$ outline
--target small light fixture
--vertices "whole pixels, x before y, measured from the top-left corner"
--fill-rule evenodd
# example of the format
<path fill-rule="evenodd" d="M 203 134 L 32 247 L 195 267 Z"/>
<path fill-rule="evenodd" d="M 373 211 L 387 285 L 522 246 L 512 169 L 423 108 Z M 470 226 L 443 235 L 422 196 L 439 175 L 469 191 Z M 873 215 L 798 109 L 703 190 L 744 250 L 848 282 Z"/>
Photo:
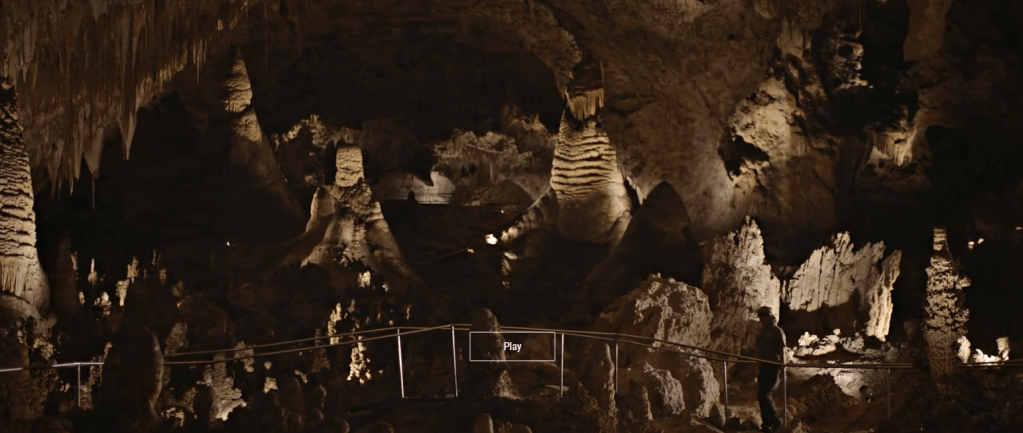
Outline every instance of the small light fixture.
<path fill-rule="evenodd" d="M 491 245 L 496 245 L 498 240 L 493 234 L 487 234 L 485 238 L 487 243 Z"/>
<path fill-rule="evenodd" d="M 979 238 L 977 242 L 978 245 L 984 242 L 984 239 L 983 238 Z"/>

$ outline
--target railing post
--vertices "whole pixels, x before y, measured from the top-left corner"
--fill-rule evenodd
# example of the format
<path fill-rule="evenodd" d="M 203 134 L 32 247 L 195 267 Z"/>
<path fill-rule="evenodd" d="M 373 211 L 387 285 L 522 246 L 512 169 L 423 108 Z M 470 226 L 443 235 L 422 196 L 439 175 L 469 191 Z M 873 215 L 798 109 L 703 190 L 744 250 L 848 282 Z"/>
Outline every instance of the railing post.
<path fill-rule="evenodd" d="M 77 408 L 81 409 L 81 362 L 77 363 L 76 362 L 77 377 L 76 384 L 77 404 Z"/>
<path fill-rule="evenodd" d="M 562 332 L 561 339 L 560 357 L 561 371 L 561 384 L 559 390 L 560 393 L 558 398 L 562 398 L 564 393 L 564 339 L 565 335 Z"/>
<path fill-rule="evenodd" d="M 457 356 L 455 338 L 455 329 L 452 324 L 451 329 L 452 344 L 453 366 L 453 376 L 455 397 L 458 397 L 458 392 L 457 369 Z"/>
<path fill-rule="evenodd" d="M 886 382 L 888 406 L 888 419 L 891 419 L 892 415 L 892 397 L 890 384 L 891 380 L 891 373 L 890 368 L 886 370 Z"/>
<path fill-rule="evenodd" d="M 783 361 L 782 370 L 783 396 L 783 409 L 782 426 L 787 428 L 787 366 L 785 366 Z"/>
<path fill-rule="evenodd" d="M 619 353 L 618 349 L 619 345 L 618 344 L 618 340 L 619 336 L 616 333 L 615 348 L 614 373 L 615 374 L 614 381 L 614 391 L 617 396 L 619 393 L 619 358 L 618 353 Z"/>
<path fill-rule="evenodd" d="M 401 389 L 401 395 L 404 400 L 405 394 L 403 376 L 403 365 L 401 344 L 400 329 L 399 327 L 397 330 L 397 342 L 398 352 L 399 370 Z"/>
<path fill-rule="evenodd" d="M 728 382 L 728 372 L 727 361 L 723 361 L 724 393 L 724 398 L 725 414 L 724 412 L 725 424 L 727 425 L 729 417 L 729 405 Z"/>

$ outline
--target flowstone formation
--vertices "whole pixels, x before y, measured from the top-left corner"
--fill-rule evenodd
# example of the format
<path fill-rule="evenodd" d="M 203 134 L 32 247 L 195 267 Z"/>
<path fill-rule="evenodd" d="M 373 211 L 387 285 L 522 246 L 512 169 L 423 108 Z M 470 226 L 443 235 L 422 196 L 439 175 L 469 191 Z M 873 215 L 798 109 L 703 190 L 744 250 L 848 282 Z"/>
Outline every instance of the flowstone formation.
<path fill-rule="evenodd" d="M 884 342 L 888 332 L 893 307 L 891 297 L 894 282 L 899 275 L 900 251 L 896 250 L 884 258 L 885 246 L 883 242 L 867 243 L 856 251 L 848 233 L 840 233 L 834 238 L 832 246 L 826 246 L 814 251 L 810 257 L 783 286 L 782 299 L 792 314 L 788 315 L 787 328 L 798 333 L 807 331 L 824 336 L 836 328 L 848 335 L 861 331 Z"/>
<path fill-rule="evenodd" d="M 362 153 L 360 148 L 352 145 L 342 145 L 337 147 L 336 160 L 337 171 L 333 184 L 321 187 L 315 193 L 305 233 L 300 236 L 300 245 L 314 245 L 310 251 L 300 248 L 291 254 L 289 260 L 299 260 L 303 263 L 313 263 L 335 272 L 347 262 L 361 262 L 377 273 L 384 276 L 387 285 L 401 295 L 409 289 L 423 286 L 423 282 L 408 265 L 382 214 L 379 203 L 372 199 L 372 191 L 364 179 Z"/>
<path fill-rule="evenodd" d="M 966 335 L 966 325 L 969 319 L 969 311 L 963 308 L 964 296 L 963 289 L 970 285 L 970 279 L 959 274 L 959 266 L 950 253 L 945 227 L 934 228 L 933 251 L 927 273 L 927 304 L 925 308 L 926 317 L 922 327 L 927 350 L 928 361 L 932 378 L 940 382 L 944 381 L 955 372 L 955 360 L 958 353 L 960 339 Z"/>
<path fill-rule="evenodd" d="M 24 132 L 20 124 L 21 120 L 15 89 L 9 81 L 0 77 L 0 307 L 7 309 L 13 318 L 24 319 L 31 317 L 37 319 L 49 309 L 50 290 L 47 278 L 41 267 L 36 246 L 36 227 L 33 190 L 28 156 L 25 149 Z"/>
<path fill-rule="evenodd" d="M 748 217 L 741 229 L 709 241 L 705 246 L 704 291 L 708 297 L 711 309 L 714 313 L 711 328 L 711 341 L 710 348 L 731 353 L 747 352 L 752 349 L 755 336 L 759 333 L 760 327 L 754 311 L 763 306 L 771 307 L 773 311 L 779 311 L 781 295 L 780 282 L 773 274 L 769 265 L 764 263 L 763 239 L 758 225 Z"/>
<path fill-rule="evenodd" d="M 603 78 L 599 62 L 591 58 L 579 63 L 573 70 L 573 80 L 567 85 L 566 95 L 568 108 L 563 115 L 554 155 L 549 192 L 534 204 L 518 222 L 501 234 L 501 241 L 507 243 L 533 229 L 545 228 L 552 229 L 569 240 L 601 244 L 606 243 L 617 244 L 624 232 L 630 218 L 631 204 L 617 160 L 616 153 L 601 125 L 597 110 L 604 105 Z"/>

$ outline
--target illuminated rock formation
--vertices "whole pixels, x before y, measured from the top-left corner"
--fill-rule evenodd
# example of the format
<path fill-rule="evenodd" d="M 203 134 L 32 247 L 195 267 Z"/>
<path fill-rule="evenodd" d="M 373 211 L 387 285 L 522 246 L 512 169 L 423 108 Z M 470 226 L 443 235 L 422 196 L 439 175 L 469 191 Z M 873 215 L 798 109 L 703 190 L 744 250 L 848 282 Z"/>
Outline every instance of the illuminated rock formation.
<path fill-rule="evenodd" d="M 23 319 L 30 317 L 38 318 L 49 309 L 50 293 L 48 281 L 41 267 L 36 246 L 36 229 L 33 186 L 15 89 L 9 81 L 0 78 L 0 159 L 0 237 L 0 307 L 11 310 L 14 315 Z"/>
<path fill-rule="evenodd" d="M 965 300 L 963 289 L 970 285 L 970 279 L 959 274 L 959 266 L 950 253 L 945 228 L 934 228 L 933 251 L 927 273 L 927 304 L 925 308 L 926 315 L 922 327 L 927 350 L 927 354 L 932 378 L 942 380 L 954 373 L 954 364 L 959 348 L 959 340 L 966 335 L 966 325 L 969 319 L 969 311 L 962 307 Z"/>
<path fill-rule="evenodd" d="M 711 343 L 711 325 L 714 315 L 711 311 L 707 297 L 701 290 L 681 282 L 653 275 L 627 295 L 616 300 L 601 314 L 596 327 L 602 331 L 645 336 L 693 346 L 706 347 Z"/>
<path fill-rule="evenodd" d="M 342 145 L 337 147 L 336 160 L 337 172 L 334 183 L 320 188 L 315 192 L 305 236 L 310 240 L 321 239 L 304 259 L 303 263 L 313 263 L 327 268 L 350 261 L 360 261 L 384 277 L 388 285 L 402 294 L 407 288 L 421 286 L 422 282 L 408 265 L 381 212 L 379 203 L 372 199 L 372 191 L 364 180 L 362 154 L 358 146 Z"/>
<path fill-rule="evenodd" d="M 753 348 L 753 341 L 761 328 L 756 318 L 755 311 L 762 306 L 768 306 L 778 313 L 781 299 L 780 282 L 773 274 L 770 267 L 764 263 L 763 241 L 757 223 L 748 218 L 740 230 L 711 240 L 705 246 L 704 291 L 709 299 L 710 307 L 714 314 L 711 329 L 711 348 L 736 354 Z"/>
<path fill-rule="evenodd" d="M 506 360 L 503 335 L 497 332 L 502 330 L 495 316 L 487 308 L 478 308 L 472 312 L 472 331 L 480 333 L 472 335 L 472 352 L 469 360 L 480 360 L 484 362 L 469 362 L 467 376 L 472 384 L 470 391 L 476 398 L 509 397 L 517 397 L 518 393 L 509 375 L 509 365 L 505 362 L 492 362 Z"/>
<path fill-rule="evenodd" d="M 675 280 L 652 276 L 627 295 L 617 300 L 601 314 L 595 328 L 602 331 L 645 336 L 690 346 L 707 347 L 711 345 L 711 327 L 714 315 L 711 311 L 706 295 L 699 289 Z M 625 344 L 620 346 L 619 355 L 620 369 L 632 371 L 628 379 L 619 378 L 625 383 L 634 380 L 641 386 L 645 386 L 654 406 L 662 405 L 662 413 L 674 414 L 675 398 L 680 407 L 706 418 L 719 399 L 720 387 L 711 366 L 706 360 L 664 351 Z M 655 342 L 654 346 L 675 349 L 679 347 L 667 343 Z M 663 394 L 675 388 L 677 383 L 679 396 Z M 667 377 L 651 371 L 666 371 Z"/>
<path fill-rule="evenodd" d="M 822 336 L 836 329 L 842 329 L 845 334 L 852 335 L 854 331 L 863 331 L 884 341 L 888 331 L 892 307 L 891 295 L 892 285 L 899 274 L 900 251 L 896 250 L 882 261 L 885 249 L 883 242 L 874 244 L 868 243 L 855 250 L 848 233 L 840 233 L 834 238 L 832 246 L 825 246 L 813 252 L 811 256 L 795 273 L 791 280 L 785 282 L 782 292 L 782 299 L 790 311 L 810 313 L 808 321 L 820 327 L 808 330 Z"/>
<path fill-rule="evenodd" d="M 260 127 L 252 102 L 252 89 L 244 61 L 236 48 L 232 48 L 230 67 L 223 79 L 223 85 L 218 115 L 222 116 L 229 132 L 226 153 L 226 158 L 229 172 L 255 193 L 260 201 L 264 201 L 277 211 L 292 220 L 299 221 L 304 216 L 301 206 L 288 188 L 285 180 L 278 168 L 269 140 Z"/>
<path fill-rule="evenodd" d="M 624 185 L 624 179 L 619 169 L 616 153 L 601 125 L 597 111 L 603 105 L 603 88 L 600 66 L 595 60 L 587 59 L 575 66 L 573 79 L 567 87 L 568 108 L 562 118 L 551 174 L 550 191 L 533 205 L 517 223 L 502 234 L 501 242 L 508 242 L 533 229 L 544 228 L 553 230 L 571 240 L 584 242 L 617 244 L 624 232 L 630 218 L 631 202 Z"/>

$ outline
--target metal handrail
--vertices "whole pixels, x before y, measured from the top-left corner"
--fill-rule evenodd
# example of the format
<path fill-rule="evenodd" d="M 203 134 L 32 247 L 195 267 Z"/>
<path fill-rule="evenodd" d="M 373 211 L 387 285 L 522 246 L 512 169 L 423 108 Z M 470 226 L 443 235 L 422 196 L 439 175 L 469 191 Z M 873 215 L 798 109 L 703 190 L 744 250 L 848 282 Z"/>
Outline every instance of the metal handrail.
<path fill-rule="evenodd" d="M 452 355 L 455 396 L 458 397 L 457 372 L 457 357 L 455 331 L 471 331 L 470 324 L 460 323 L 426 327 L 418 326 L 397 326 L 357 331 L 242 347 L 163 354 L 164 365 L 207 365 L 342 346 L 397 337 L 402 399 L 405 397 L 401 337 L 438 330 L 450 330 L 452 334 Z M 618 342 L 700 358 L 712 361 L 722 362 L 725 384 L 724 396 L 727 415 L 729 402 L 727 385 L 728 363 L 761 363 L 781 366 L 783 373 L 782 381 L 784 390 L 783 400 L 787 402 L 787 368 L 852 369 L 883 369 L 887 371 L 886 382 L 888 393 L 888 417 L 892 416 L 892 408 L 890 387 L 891 369 L 914 369 L 913 363 L 793 363 L 779 362 L 714 350 L 651 337 L 609 332 L 509 326 L 502 326 L 501 330 L 519 330 L 561 333 L 561 356 L 562 384 L 560 388 L 562 396 L 564 392 L 564 337 L 568 335 L 604 341 L 615 342 L 614 379 L 614 390 L 618 394 Z M 78 371 L 77 389 L 79 406 L 81 399 L 81 366 L 102 366 L 104 362 L 73 362 L 19 367 L 0 368 L 0 373 L 53 368 L 77 367 Z M 1023 359 L 967 363 L 955 363 L 955 368 L 990 368 L 1023 366 Z M 291 344 L 345 337 L 357 337 L 350 340 L 333 343 L 256 353 L 255 350 Z M 171 361 L 165 359 L 187 356 L 243 352 L 250 352 L 222 359 Z M 364 334 L 378 333 L 393 331 L 396 333 L 360 338 Z M 660 343 L 679 347 L 689 351 L 654 345 Z M 787 405 L 783 405 L 783 411 L 787 413 Z"/>

